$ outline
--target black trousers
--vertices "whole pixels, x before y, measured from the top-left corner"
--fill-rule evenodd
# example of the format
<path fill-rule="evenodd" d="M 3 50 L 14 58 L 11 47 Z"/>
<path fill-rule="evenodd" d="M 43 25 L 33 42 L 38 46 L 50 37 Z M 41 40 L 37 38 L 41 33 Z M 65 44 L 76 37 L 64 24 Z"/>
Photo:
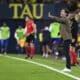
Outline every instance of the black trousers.
<path fill-rule="evenodd" d="M 69 52 L 71 40 L 67 39 L 69 40 L 65 40 L 64 43 L 64 52 L 66 59 L 66 68 L 71 69 L 71 60 Z"/>

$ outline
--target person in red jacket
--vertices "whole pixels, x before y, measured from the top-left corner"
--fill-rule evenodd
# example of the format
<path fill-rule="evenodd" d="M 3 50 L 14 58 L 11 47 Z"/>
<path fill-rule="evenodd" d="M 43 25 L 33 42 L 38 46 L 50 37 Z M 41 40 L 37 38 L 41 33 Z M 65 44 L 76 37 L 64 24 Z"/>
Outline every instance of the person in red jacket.
<path fill-rule="evenodd" d="M 27 42 L 25 46 L 26 52 L 26 58 L 29 58 L 30 56 L 31 60 L 34 56 L 35 50 L 34 41 L 35 37 L 34 39 L 35 28 L 35 24 L 33 20 L 31 18 L 27 17 L 25 19 L 26 24 L 24 33 L 26 37 L 26 42 Z"/>

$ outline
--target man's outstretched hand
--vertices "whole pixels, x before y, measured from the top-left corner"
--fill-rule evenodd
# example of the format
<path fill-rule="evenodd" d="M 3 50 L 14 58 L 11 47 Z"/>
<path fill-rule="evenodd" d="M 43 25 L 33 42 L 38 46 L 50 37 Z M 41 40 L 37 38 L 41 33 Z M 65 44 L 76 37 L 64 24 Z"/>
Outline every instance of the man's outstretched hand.
<path fill-rule="evenodd" d="M 53 19 L 54 17 L 54 15 L 53 17 L 49 11 L 48 16 L 49 18 Z"/>

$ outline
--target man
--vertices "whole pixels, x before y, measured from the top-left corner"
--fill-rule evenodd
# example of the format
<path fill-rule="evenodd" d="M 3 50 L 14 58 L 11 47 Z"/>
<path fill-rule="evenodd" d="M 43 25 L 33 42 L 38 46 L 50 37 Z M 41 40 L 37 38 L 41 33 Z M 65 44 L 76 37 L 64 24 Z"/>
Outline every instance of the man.
<path fill-rule="evenodd" d="M 26 56 L 27 54 L 26 58 L 29 58 L 30 56 L 31 60 L 34 56 L 35 51 L 34 40 L 35 39 L 34 36 L 35 31 L 36 31 L 34 22 L 33 21 L 33 20 L 28 17 L 25 18 L 26 23 L 25 32 L 24 33 L 26 37 L 27 35 L 26 42 L 27 42 L 25 48 L 26 46 Z"/>
<path fill-rule="evenodd" d="M 22 54 L 25 43 L 24 31 L 24 27 L 23 29 L 21 25 L 19 25 L 19 26 L 15 33 L 15 37 L 17 42 L 17 47 L 19 56 L 21 54 Z"/>
<path fill-rule="evenodd" d="M 61 23 L 60 29 L 60 33 L 64 41 L 64 51 L 66 58 L 66 69 L 65 67 L 63 71 L 65 71 L 70 72 L 71 70 L 71 60 L 69 52 L 69 49 L 72 38 L 71 29 L 71 23 L 69 17 L 69 11 L 66 9 L 62 9 L 60 12 L 60 18 L 55 16 L 52 16 L 49 12 L 49 17 L 52 19 L 54 19 L 59 22 Z"/>
<path fill-rule="evenodd" d="M 3 24 L 0 29 L 1 31 L 1 52 L 5 54 L 7 54 L 8 41 L 9 41 L 10 34 L 10 30 L 6 23 L 7 22 L 3 22 Z"/>
<path fill-rule="evenodd" d="M 42 43 L 43 47 L 42 45 L 43 54 L 43 57 L 48 58 L 48 54 L 49 48 L 50 36 L 49 27 L 50 26 L 46 25 L 43 30 L 42 32 L 43 36 L 42 34 L 43 41 Z"/>

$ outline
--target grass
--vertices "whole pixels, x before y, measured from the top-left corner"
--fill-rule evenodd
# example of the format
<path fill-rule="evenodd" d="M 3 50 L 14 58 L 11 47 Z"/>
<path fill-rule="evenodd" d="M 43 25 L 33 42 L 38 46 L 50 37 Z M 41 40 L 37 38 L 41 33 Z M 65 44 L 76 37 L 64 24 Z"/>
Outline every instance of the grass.
<path fill-rule="evenodd" d="M 69 77 L 63 75 L 54 71 L 52 71 L 50 70 L 36 65 L 26 62 L 15 60 L 2 56 L 0 56 L 0 80 L 65 80 L 63 79 L 68 80 L 76 80 Z M 60 70 L 64 68 L 65 66 L 65 61 L 61 60 L 61 59 L 56 61 L 54 60 L 52 56 L 51 56 L 47 59 L 42 58 L 40 55 L 36 55 L 32 60 L 33 61 L 48 65 L 49 66 L 53 67 Z M 77 67 L 72 67 L 72 71 L 73 72 L 69 73 L 75 76 L 80 77 L 80 66 L 75 66 Z M 19 56 L 15 54 L 9 54 L 9 56 L 13 56 L 21 58 L 25 58 L 25 56 L 23 55 Z M 30 60 L 32 59 L 27 59 Z"/>

